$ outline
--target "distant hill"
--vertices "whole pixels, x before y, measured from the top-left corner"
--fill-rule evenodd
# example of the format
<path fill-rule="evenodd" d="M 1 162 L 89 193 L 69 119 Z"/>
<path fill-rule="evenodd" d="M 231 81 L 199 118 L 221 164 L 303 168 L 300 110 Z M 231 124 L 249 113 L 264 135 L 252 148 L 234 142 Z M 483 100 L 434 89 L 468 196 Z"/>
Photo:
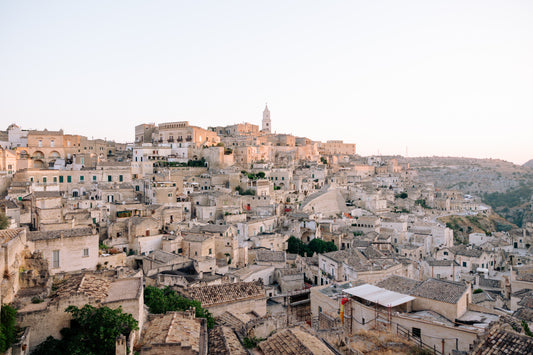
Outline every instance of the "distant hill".
<path fill-rule="evenodd" d="M 529 213 L 531 209 L 531 202 L 533 198 L 533 171 L 527 164 L 533 164 L 533 160 L 521 166 L 498 159 L 481 159 L 457 157 L 420 157 L 397 159 L 401 162 L 408 162 L 412 168 L 417 170 L 419 179 L 424 182 L 432 183 L 438 188 L 459 190 L 465 193 L 481 197 L 482 201 L 492 207 L 494 211 L 512 223 L 520 227 L 525 223 L 533 222 L 533 214 Z"/>
<path fill-rule="evenodd" d="M 522 165 L 524 167 L 526 167 L 533 168 L 533 159 L 530 160 Z"/>

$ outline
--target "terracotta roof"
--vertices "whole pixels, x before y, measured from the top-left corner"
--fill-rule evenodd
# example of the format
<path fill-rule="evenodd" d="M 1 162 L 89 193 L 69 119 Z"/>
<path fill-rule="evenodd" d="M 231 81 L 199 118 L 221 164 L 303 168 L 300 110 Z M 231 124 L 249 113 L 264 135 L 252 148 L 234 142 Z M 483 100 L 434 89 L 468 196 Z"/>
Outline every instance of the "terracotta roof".
<path fill-rule="evenodd" d="M 291 328 L 282 330 L 276 333 L 263 342 L 259 343 L 259 348 L 266 355 L 330 355 L 334 354 L 321 340 L 305 331 L 301 328 Z"/>
<path fill-rule="evenodd" d="M 15 229 L 10 229 L 0 230 L 0 244 L 4 244 L 4 243 L 8 242 L 14 238 L 15 238 L 21 233 L 23 233 L 24 229 L 25 228 L 13 228 Z"/>
<path fill-rule="evenodd" d="M 260 281 L 255 281 L 251 282 L 240 282 L 227 284 L 193 287 L 178 291 L 189 298 L 200 301 L 203 307 L 207 307 L 219 304 L 235 302 L 248 299 L 260 298 L 265 297 L 265 292 L 263 283 Z"/>
<path fill-rule="evenodd" d="M 429 259 L 425 261 L 427 262 L 429 266 L 459 266 L 459 264 L 454 260 L 441 260 Z"/>
<path fill-rule="evenodd" d="M 35 198 L 57 198 L 62 197 L 62 195 L 60 191 L 34 191 L 33 194 Z"/>
<path fill-rule="evenodd" d="M 92 227 L 84 227 L 82 228 L 68 229 L 64 230 L 42 231 L 33 231 L 28 233 L 28 237 L 29 241 L 54 239 L 63 237 L 64 238 L 75 237 L 90 236 L 94 235 Z"/>
<path fill-rule="evenodd" d="M 467 290 L 468 286 L 462 283 L 442 280 L 434 279 L 428 279 L 416 287 L 411 291 L 410 295 L 417 297 L 421 297 L 438 301 L 455 304 Z"/>
<path fill-rule="evenodd" d="M 515 333 L 507 330 L 499 329 L 494 331 L 489 331 L 489 333 L 486 337 L 471 353 L 475 355 L 494 355 L 505 354 L 509 355 L 516 354 L 529 354 L 533 353 L 533 338 Z"/>
<path fill-rule="evenodd" d="M 227 311 L 214 318 L 216 322 L 216 323 L 222 325 L 227 326 L 235 330 L 240 331 L 244 328 L 244 323 L 238 318 L 233 314 Z"/>
<path fill-rule="evenodd" d="M 377 287 L 383 288 L 387 290 L 404 294 L 410 294 L 411 291 L 423 282 L 416 280 L 395 275 L 389 277 L 376 284 Z"/>
<path fill-rule="evenodd" d="M 263 262 L 285 262 L 286 260 L 286 255 L 285 251 L 281 251 L 261 250 L 257 250 L 256 255 L 256 261 Z"/>
<path fill-rule="evenodd" d="M 527 308 L 519 308 L 513 315 L 514 317 L 519 319 L 520 320 L 524 320 L 528 322 L 533 322 L 533 309 Z"/>
<path fill-rule="evenodd" d="M 54 299 L 61 298 L 66 298 L 75 295 L 82 294 L 95 299 L 103 301 L 107 298 L 111 281 L 103 277 L 88 273 L 80 274 L 70 277 L 60 284 L 55 294 Z"/>
<path fill-rule="evenodd" d="M 210 331 L 209 330 L 208 351 L 209 354 L 217 354 L 240 355 L 246 355 L 248 354 L 238 339 L 235 333 L 231 328 L 222 326 L 217 326 Z"/>
<path fill-rule="evenodd" d="M 484 251 L 480 249 L 467 248 L 465 245 L 459 245 L 461 246 L 456 246 L 449 248 L 450 251 L 457 255 L 467 256 L 468 257 L 480 257 Z"/>
<path fill-rule="evenodd" d="M 169 312 L 162 315 L 152 315 L 150 321 L 146 327 L 143 338 L 143 343 L 147 348 L 151 345 L 162 344 L 169 345 L 173 344 L 178 347 L 191 347 L 194 353 L 199 353 L 200 347 L 202 324 L 203 318 L 194 318 L 194 313 L 184 312 Z"/>

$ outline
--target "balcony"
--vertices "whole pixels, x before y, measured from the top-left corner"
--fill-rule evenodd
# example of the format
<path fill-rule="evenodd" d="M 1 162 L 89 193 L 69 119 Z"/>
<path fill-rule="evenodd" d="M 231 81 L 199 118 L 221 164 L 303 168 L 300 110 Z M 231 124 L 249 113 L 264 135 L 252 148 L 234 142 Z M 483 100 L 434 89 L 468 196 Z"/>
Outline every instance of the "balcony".
<path fill-rule="evenodd" d="M 191 142 L 192 141 L 192 137 L 187 137 L 186 140 L 187 142 Z"/>
<path fill-rule="evenodd" d="M 174 138 L 169 138 L 168 141 L 168 143 L 173 143 L 175 141 Z"/>

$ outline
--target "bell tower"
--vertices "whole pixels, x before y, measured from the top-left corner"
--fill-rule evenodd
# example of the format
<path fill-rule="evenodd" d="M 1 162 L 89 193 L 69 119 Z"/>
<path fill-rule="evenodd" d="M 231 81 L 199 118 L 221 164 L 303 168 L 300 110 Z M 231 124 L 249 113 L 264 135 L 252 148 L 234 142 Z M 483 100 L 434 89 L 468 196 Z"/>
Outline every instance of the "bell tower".
<path fill-rule="evenodd" d="M 262 127 L 262 131 L 267 133 L 271 133 L 271 125 L 270 112 L 267 105 L 265 105 L 265 108 L 263 112 Z"/>

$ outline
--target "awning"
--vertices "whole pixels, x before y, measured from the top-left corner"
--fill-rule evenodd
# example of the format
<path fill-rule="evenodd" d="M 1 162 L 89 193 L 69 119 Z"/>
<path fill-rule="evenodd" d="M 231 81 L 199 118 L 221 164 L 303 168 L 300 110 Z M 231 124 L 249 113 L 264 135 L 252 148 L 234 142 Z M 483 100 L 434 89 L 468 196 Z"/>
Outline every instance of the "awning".
<path fill-rule="evenodd" d="M 406 303 L 415 299 L 414 297 L 396 292 L 391 291 L 369 284 L 359 286 L 355 287 L 344 290 L 344 292 L 350 295 L 358 297 L 371 302 L 376 303 L 385 307 L 394 307 Z"/>

